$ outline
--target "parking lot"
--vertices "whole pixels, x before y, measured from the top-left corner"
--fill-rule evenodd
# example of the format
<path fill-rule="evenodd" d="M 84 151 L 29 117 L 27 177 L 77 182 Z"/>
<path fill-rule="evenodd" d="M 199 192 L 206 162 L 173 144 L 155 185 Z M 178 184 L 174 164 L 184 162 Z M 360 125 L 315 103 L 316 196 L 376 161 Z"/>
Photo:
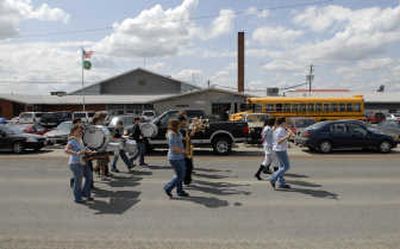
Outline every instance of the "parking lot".
<path fill-rule="evenodd" d="M 400 241 L 400 202 L 399 198 L 400 176 L 400 150 L 387 154 L 364 152 L 338 152 L 330 155 L 314 154 L 294 147 L 290 148 L 292 167 L 287 178 L 293 189 L 284 191 L 275 191 L 264 181 L 257 181 L 252 177 L 263 155 L 259 149 L 249 147 L 238 150 L 230 156 L 218 157 L 206 150 L 196 151 L 194 183 L 187 189 L 191 197 L 169 200 L 162 191 L 162 185 L 173 175 L 162 152 L 155 152 L 148 159 L 150 166 L 145 168 L 137 166 L 133 172 L 128 173 L 122 164 L 118 165 L 121 171 L 109 181 L 100 181 L 96 178 L 95 202 L 85 205 L 74 204 L 68 185 L 70 172 L 67 167 L 66 156 L 58 149 L 22 155 L 0 154 L 0 248 L 204 248 L 322 248 L 374 248 L 396 248 Z"/>

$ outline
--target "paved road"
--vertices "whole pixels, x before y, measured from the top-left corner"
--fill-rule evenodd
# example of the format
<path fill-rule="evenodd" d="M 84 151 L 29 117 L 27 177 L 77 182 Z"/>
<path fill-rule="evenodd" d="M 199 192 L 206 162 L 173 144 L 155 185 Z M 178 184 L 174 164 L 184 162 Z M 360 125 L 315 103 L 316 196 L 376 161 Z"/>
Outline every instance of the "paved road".
<path fill-rule="evenodd" d="M 138 168 L 132 173 L 121 173 L 109 182 L 96 182 L 95 202 L 88 205 L 77 205 L 72 202 L 68 184 L 69 172 L 66 165 L 66 159 L 59 153 L 18 156 L 0 155 L 0 248 L 49 248 L 142 248 L 232 248 L 397 248 L 400 243 L 400 157 L 398 153 L 387 155 L 342 153 L 328 156 L 320 155 L 292 155 L 292 168 L 287 178 L 293 189 L 289 191 L 274 191 L 264 182 L 253 180 L 252 175 L 260 159 L 252 154 L 238 153 L 230 157 L 215 157 L 203 152 L 196 160 L 196 172 L 194 185 L 188 190 L 192 196 L 186 199 L 168 200 L 161 190 L 162 184 L 166 182 L 172 174 L 163 156 L 150 157 L 151 168 Z"/>

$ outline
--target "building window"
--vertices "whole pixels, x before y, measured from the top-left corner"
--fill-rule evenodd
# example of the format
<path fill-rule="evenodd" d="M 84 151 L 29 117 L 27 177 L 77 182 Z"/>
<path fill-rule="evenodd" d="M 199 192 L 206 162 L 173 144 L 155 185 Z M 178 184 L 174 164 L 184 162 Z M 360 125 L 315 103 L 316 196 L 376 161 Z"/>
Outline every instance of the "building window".
<path fill-rule="evenodd" d="M 228 110 L 230 113 L 231 109 L 231 103 L 213 103 L 212 106 L 212 114 L 215 115 L 220 115 L 225 114 Z"/>

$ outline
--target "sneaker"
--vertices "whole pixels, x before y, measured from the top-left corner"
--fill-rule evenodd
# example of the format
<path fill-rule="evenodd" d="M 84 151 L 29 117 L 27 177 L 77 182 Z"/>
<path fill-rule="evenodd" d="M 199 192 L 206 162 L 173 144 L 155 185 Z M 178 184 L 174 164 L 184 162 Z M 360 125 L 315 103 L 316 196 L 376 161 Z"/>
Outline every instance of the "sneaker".
<path fill-rule="evenodd" d="M 87 199 L 85 200 L 90 201 L 94 201 L 94 198 L 92 197 L 87 197 Z"/>
<path fill-rule="evenodd" d="M 167 196 L 171 199 L 173 198 L 173 197 L 172 193 L 166 190 L 164 190 Z"/>
<path fill-rule="evenodd" d="M 291 186 L 287 184 L 282 184 L 284 185 L 280 185 L 279 188 L 282 189 L 291 189 Z"/>
<path fill-rule="evenodd" d="M 182 192 L 177 194 L 179 195 L 177 196 L 182 197 L 189 197 L 189 194 L 186 192 Z"/>
<path fill-rule="evenodd" d="M 121 172 L 117 169 L 111 169 L 111 172 L 117 173 Z"/>

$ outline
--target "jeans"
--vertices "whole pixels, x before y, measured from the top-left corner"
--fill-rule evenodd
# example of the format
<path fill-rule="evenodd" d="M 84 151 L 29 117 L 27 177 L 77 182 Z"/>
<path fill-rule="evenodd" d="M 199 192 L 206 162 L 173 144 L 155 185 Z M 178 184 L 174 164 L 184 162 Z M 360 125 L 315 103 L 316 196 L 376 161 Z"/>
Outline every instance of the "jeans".
<path fill-rule="evenodd" d="M 93 179 L 93 173 L 91 169 L 88 164 L 87 164 L 82 167 L 83 175 L 83 176 L 85 179 L 84 185 L 82 191 L 82 196 L 87 197 L 85 198 L 90 198 L 91 196 L 91 190 Z"/>
<path fill-rule="evenodd" d="M 73 186 L 72 184 L 74 199 L 76 201 L 81 201 L 82 199 L 82 182 L 83 172 L 83 168 L 81 164 L 70 164 L 69 167 L 72 172 L 73 176 Z"/>
<path fill-rule="evenodd" d="M 146 150 L 146 145 L 143 141 L 141 142 L 137 142 L 137 145 L 138 151 L 135 156 L 132 157 L 130 161 L 131 163 L 132 164 L 139 156 L 139 164 L 141 165 L 145 164 L 144 158 Z"/>
<path fill-rule="evenodd" d="M 193 159 L 191 158 L 185 158 L 185 167 L 186 165 L 185 172 L 186 172 L 184 178 L 184 183 L 185 185 L 189 185 L 192 181 L 193 164 Z"/>
<path fill-rule="evenodd" d="M 177 193 L 180 194 L 184 192 L 183 189 L 183 182 L 185 175 L 186 168 L 184 159 L 180 159 L 182 160 L 170 160 L 170 163 L 174 170 L 176 174 L 164 187 L 164 190 L 168 192 L 171 192 L 176 186 L 177 190 Z"/>
<path fill-rule="evenodd" d="M 131 166 L 131 163 L 129 159 L 124 150 L 119 150 L 119 152 L 118 153 L 114 153 L 114 156 L 112 165 L 112 169 L 115 170 L 117 169 L 116 165 L 118 160 L 120 156 L 121 158 L 129 170 Z"/>
<path fill-rule="evenodd" d="M 287 151 L 275 151 L 275 154 L 277 159 L 279 163 L 279 167 L 278 171 L 274 172 L 271 177 L 270 180 L 273 182 L 278 182 L 279 185 L 284 185 L 285 183 L 284 174 L 289 170 L 290 166 L 290 164 L 288 156 Z"/>

